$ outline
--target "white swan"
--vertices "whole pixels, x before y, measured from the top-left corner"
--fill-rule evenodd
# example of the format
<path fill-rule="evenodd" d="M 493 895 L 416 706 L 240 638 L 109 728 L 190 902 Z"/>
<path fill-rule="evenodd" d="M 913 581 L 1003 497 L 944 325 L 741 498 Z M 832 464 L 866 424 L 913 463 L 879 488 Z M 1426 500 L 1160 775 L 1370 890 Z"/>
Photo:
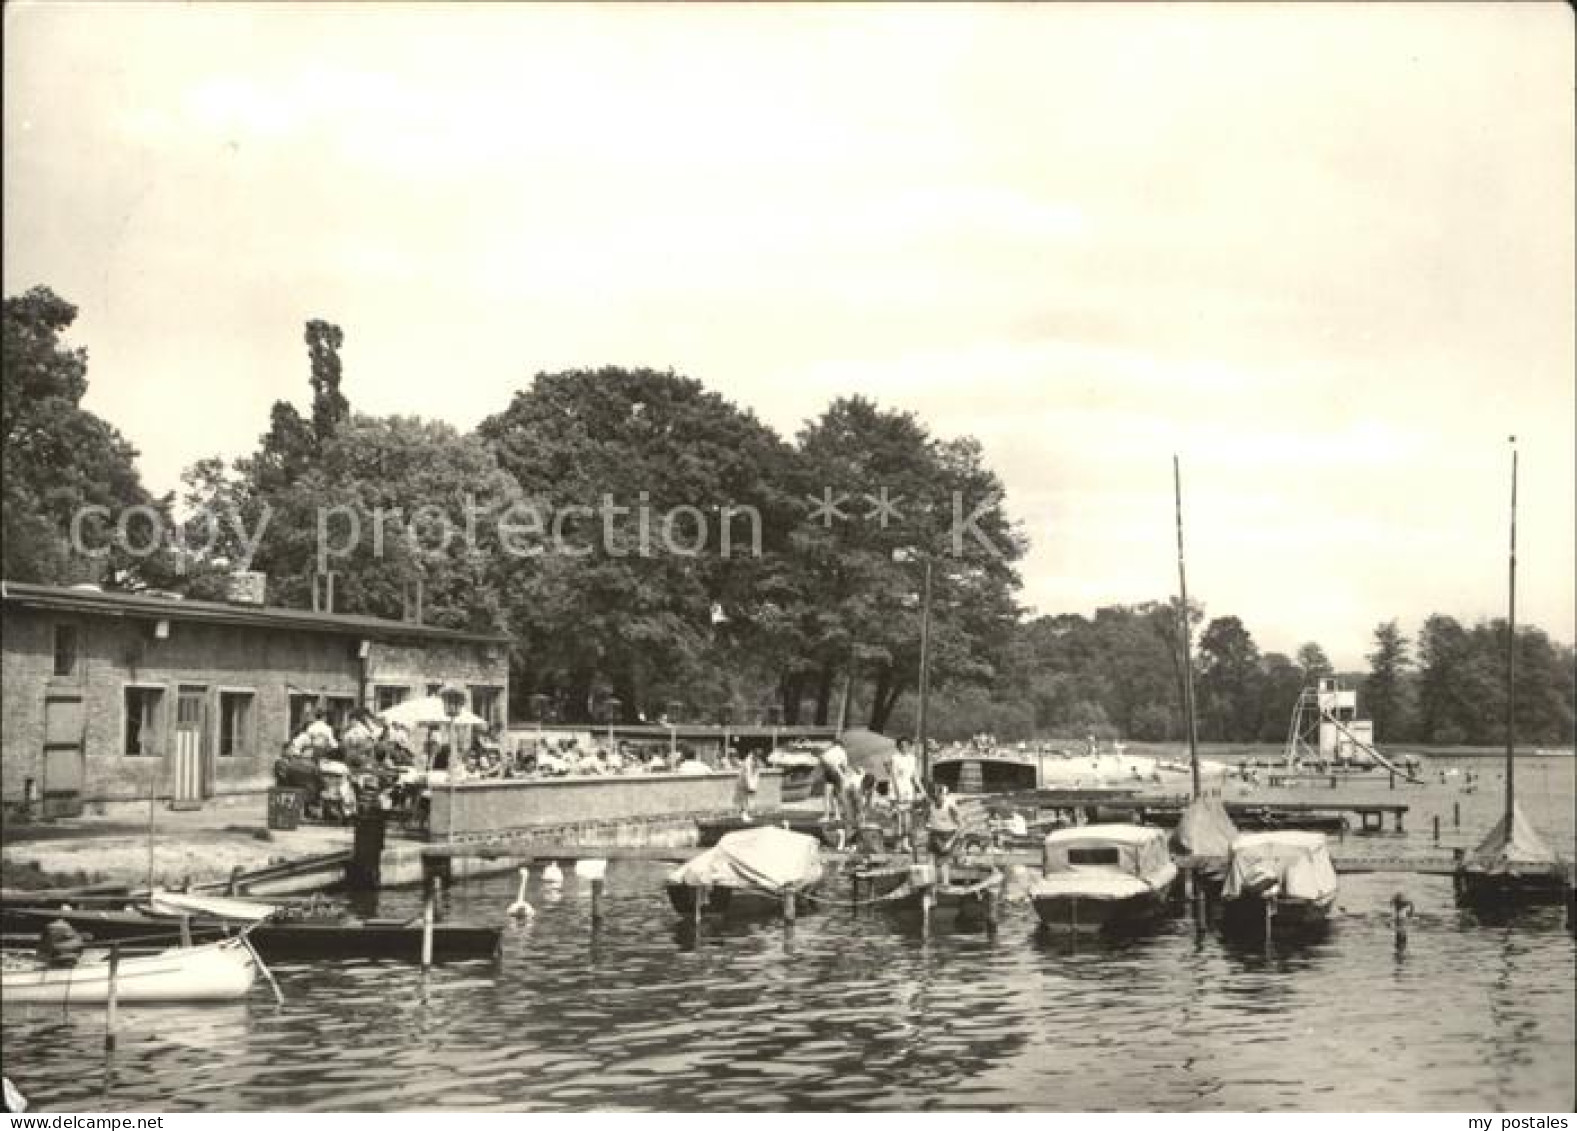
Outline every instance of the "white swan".
<path fill-rule="evenodd" d="M 550 861 L 542 871 L 542 882 L 548 886 L 560 886 L 563 882 L 563 873 L 556 861 Z"/>
<path fill-rule="evenodd" d="M 526 890 L 529 873 L 528 869 L 521 867 L 519 871 L 520 882 L 516 900 L 506 909 L 506 915 L 512 918 L 527 920 L 535 915 L 535 909 L 525 899 Z"/>

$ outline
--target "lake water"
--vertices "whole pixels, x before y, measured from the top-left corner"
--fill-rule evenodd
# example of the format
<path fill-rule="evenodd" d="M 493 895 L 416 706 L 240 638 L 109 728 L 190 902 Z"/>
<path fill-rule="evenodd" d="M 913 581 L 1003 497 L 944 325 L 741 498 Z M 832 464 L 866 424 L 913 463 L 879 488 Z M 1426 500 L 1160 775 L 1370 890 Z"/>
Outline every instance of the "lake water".
<path fill-rule="evenodd" d="M 530 885 L 536 920 L 508 931 L 501 961 L 441 966 L 425 978 L 411 966 L 359 962 L 278 965 L 283 1008 L 260 985 L 246 1003 L 212 1007 L 122 1008 L 119 1046 L 112 1062 L 103 1053 L 103 1011 L 8 1007 L 2 1028 L 5 1071 L 41 1110 L 776 1109 L 1347 1110 L 1573 1110 L 1577 947 L 1557 907 L 1504 926 L 1483 926 L 1453 906 L 1449 877 L 1344 875 L 1334 930 L 1319 942 L 1265 948 L 1230 945 L 1179 916 L 1145 938 L 1121 943 L 1040 937 L 1027 903 L 1005 907 L 999 936 L 940 932 L 922 940 L 916 926 L 842 905 L 802 917 L 790 933 L 777 923 L 687 934 L 667 905 L 659 865 L 618 862 L 609 867 L 604 924 L 592 931 L 587 883 L 570 875 L 559 896 Z M 1434 852 L 1430 816 L 1444 815 L 1446 844 L 1480 837 L 1498 808 L 1494 780 L 1469 795 L 1455 781 L 1386 793 L 1413 806 L 1406 837 L 1346 838 L 1339 855 Z M 1570 852 L 1573 796 L 1572 759 L 1518 759 L 1525 809 Z M 492 920 L 515 898 L 513 879 L 463 883 L 451 893 L 449 914 Z M 1395 950 L 1387 901 L 1402 889 L 1418 908 L 1405 952 Z M 413 892 L 384 893 L 383 912 L 415 910 Z M 1493 776 L 1494 760 L 1440 762 Z M 1450 827 L 1453 803 L 1463 808 L 1463 829 Z"/>

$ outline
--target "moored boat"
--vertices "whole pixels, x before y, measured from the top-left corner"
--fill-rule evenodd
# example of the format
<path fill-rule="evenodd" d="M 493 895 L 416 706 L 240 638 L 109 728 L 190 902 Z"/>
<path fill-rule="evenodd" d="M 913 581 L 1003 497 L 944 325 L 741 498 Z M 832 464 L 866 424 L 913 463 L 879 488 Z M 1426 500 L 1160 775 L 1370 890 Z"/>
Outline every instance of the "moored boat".
<path fill-rule="evenodd" d="M 1233 842 L 1222 889 L 1222 928 L 1233 933 L 1287 932 L 1317 928 L 1326 924 L 1337 893 L 1337 878 L 1323 834 L 1303 831 L 1279 831 L 1245 834 Z"/>
<path fill-rule="evenodd" d="M 194 1002 L 238 1000 L 246 995 L 258 971 L 257 961 L 243 939 L 237 938 L 199 946 L 169 949 L 158 953 L 123 956 L 115 966 L 116 1001 L 127 1003 Z M 85 951 L 74 964 L 55 964 L 33 955 L 7 951 L 0 967 L 0 999 L 6 1003 L 83 1004 L 105 1004 L 109 998 L 110 964 L 108 951 Z"/>
<path fill-rule="evenodd" d="M 1031 899 L 1041 923 L 1050 929 L 1084 932 L 1138 928 L 1163 915 L 1180 873 L 1167 852 L 1167 835 L 1163 830 L 1137 825 L 1108 824 L 1084 826 L 1056 831 L 1045 837 L 1043 874 L 1031 886 Z"/>
<path fill-rule="evenodd" d="M 369 919 L 338 917 L 330 918 L 266 921 L 252 926 L 247 936 L 264 961 L 325 958 L 365 958 L 419 961 L 423 929 L 420 919 Z M 6 907 L 0 913 L 0 929 L 8 936 L 35 939 L 50 921 L 64 921 L 92 944 L 115 942 L 148 946 L 172 943 L 180 937 L 180 927 L 167 918 L 159 918 L 134 910 L 108 910 Z M 441 921 L 433 926 L 433 960 L 446 961 L 491 957 L 501 945 L 502 926 Z M 212 942 L 236 933 L 247 924 L 203 918 L 187 920 L 187 934 L 193 942 Z"/>
<path fill-rule="evenodd" d="M 818 888 L 823 876 L 818 840 L 770 825 L 726 834 L 717 844 L 672 871 L 665 884 L 673 909 L 685 916 L 705 913 L 735 916 L 768 915 L 780 912 L 786 891 L 809 892 Z"/>
<path fill-rule="evenodd" d="M 1005 880 L 1003 873 L 994 868 L 964 868 L 956 865 L 951 868 L 948 882 L 930 885 L 931 908 L 930 916 L 933 923 L 967 925 L 985 922 L 987 918 L 987 901 L 1000 896 Z M 923 911 L 924 888 L 911 882 L 896 887 L 878 905 L 882 910 L 899 915 L 920 915 Z"/>

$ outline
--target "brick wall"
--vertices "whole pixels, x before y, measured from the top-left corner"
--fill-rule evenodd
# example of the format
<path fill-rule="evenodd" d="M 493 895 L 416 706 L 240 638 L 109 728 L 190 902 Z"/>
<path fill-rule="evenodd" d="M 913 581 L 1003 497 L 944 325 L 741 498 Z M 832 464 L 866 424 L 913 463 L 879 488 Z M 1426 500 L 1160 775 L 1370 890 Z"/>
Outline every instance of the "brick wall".
<path fill-rule="evenodd" d="M 189 623 L 171 618 L 168 637 L 157 640 L 151 620 L 46 613 L 13 606 L 5 608 L 3 628 L 3 727 L 0 731 L 0 783 L 6 803 L 18 802 L 29 777 L 42 789 L 45 699 L 52 695 L 81 694 L 87 764 L 82 796 L 89 801 L 146 797 L 150 786 L 162 795 L 171 793 L 177 695 L 182 686 L 201 688 L 215 795 L 265 788 L 272 782 L 271 766 L 288 734 L 291 692 L 359 699 L 363 692 L 363 664 L 356 635 Z M 507 687 L 507 657 L 502 649 L 456 641 L 411 646 L 372 641 L 368 651 L 366 695 L 379 679 L 402 683 L 422 695 L 427 683 L 453 679 L 467 684 Z M 125 754 L 126 689 L 130 685 L 162 688 L 156 757 Z M 219 756 L 220 695 L 250 692 L 250 710 L 240 752 Z M 71 676 L 53 675 L 55 624 L 70 623 L 77 627 L 77 659 Z"/>

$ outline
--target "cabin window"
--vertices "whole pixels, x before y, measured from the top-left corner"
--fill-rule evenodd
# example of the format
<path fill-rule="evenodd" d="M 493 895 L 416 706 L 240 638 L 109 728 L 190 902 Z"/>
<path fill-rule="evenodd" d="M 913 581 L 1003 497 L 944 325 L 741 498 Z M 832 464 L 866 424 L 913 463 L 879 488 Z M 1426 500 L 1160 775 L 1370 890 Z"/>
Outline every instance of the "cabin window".
<path fill-rule="evenodd" d="M 406 686 L 394 685 L 376 685 L 374 689 L 374 710 L 379 713 L 392 708 L 405 701 L 409 695 L 409 690 Z"/>
<path fill-rule="evenodd" d="M 252 714 L 255 695 L 251 692 L 221 691 L 219 696 L 220 712 L 220 726 L 218 752 L 222 757 L 246 756 L 252 753 Z"/>
<path fill-rule="evenodd" d="M 58 677 L 70 676 L 75 674 L 78 650 L 78 630 L 74 624 L 55 624 L 54 629 L 54 653 L 53 674 Z"/>
<path fill-rule="evenodd" d="M 127 756 L 156 756 L 160 755 L 158 727 L 163 695 L 162 688 L 128 687 L 124 691 L 125 729 L 123 752 Z"/>
<path fill-rule="evenodd" d="M 1068 862 L 1073 865 L 1115 865 L 1120 863 L 1120 854 L 1119 849 L 1112 847 L 1097 847 L 1093 848 L 1070 848 L 1067 853 Z"/>

